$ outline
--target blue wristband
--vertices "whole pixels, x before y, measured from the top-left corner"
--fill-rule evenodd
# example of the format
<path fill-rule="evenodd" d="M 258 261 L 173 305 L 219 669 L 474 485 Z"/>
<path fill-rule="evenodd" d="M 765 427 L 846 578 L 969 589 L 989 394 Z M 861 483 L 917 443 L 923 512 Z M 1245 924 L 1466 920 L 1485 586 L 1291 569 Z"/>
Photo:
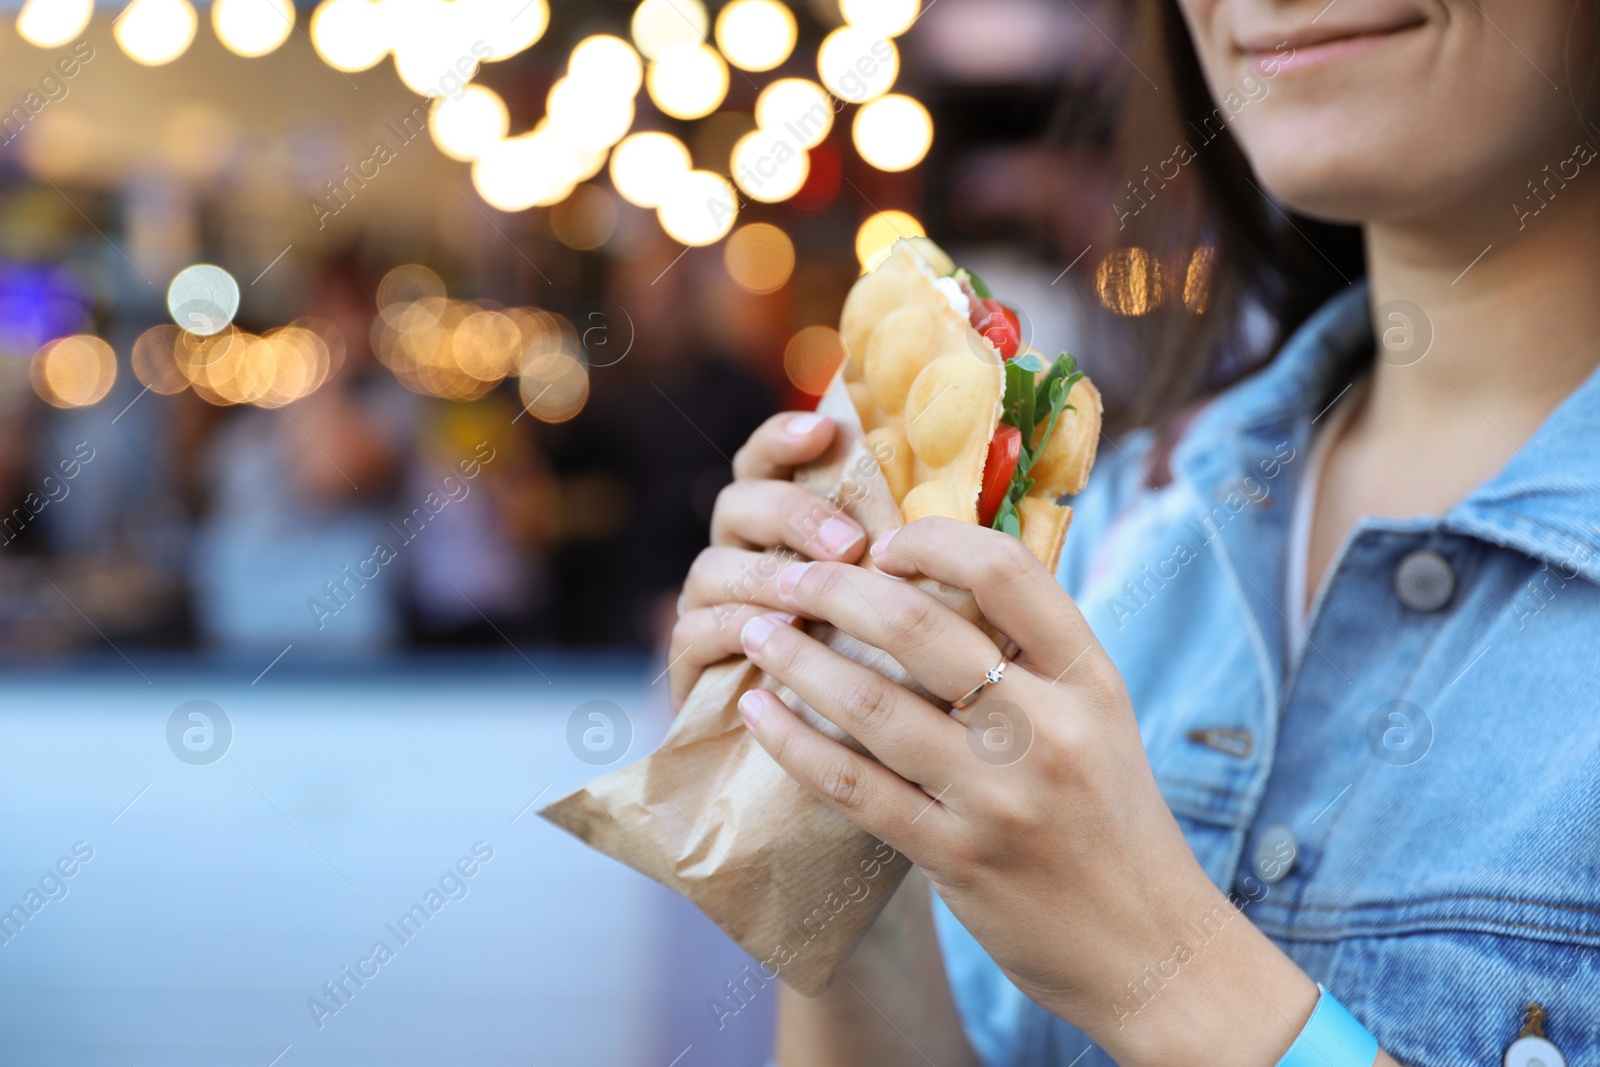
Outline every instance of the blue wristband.
<path fill-rule="evenodd" d="M 1279 1062 L 1277 1067 L 1372 1067 L 1378 1053 L 1377 1039 L 1330 993 L 1319 983 L 1319 998 L 1311 1016 L 1298 1036 Z"/>

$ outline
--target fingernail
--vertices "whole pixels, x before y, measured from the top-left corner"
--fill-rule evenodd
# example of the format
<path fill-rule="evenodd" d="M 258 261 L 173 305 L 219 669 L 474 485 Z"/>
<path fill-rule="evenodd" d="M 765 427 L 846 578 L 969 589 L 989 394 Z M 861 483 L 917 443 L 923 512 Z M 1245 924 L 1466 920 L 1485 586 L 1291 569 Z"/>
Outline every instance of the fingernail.
<path fill-rule="evenodd" d="M 817 413 L 806 413 L 795 416 L 788 421 L 784 430 L 789 434 L 796 437 L 804 437 L 821 424 L 825 417 Z"/>
<path fill-rule="evenodd" d="M 875 557 L 879 556 L 886 550 L 891 541 L 899 531 L 898 528 L 884 534 L 874 541 L 870 549 L 871 555 Z"/>
<path fill-rule="evenodd" d="M 750 619 L 741 630 L 741 642 L 747 651 L 752 652 L 759 650 L 765 643 L 780 623 L 769 615 L 763 615 Z"/>
<path fill-rule="evenodd" d="M 815 538 L 830 554 L 841 555 L 864 537 L 863 531 L 852 523 L 836 518 L 829 518 L 820 526 Z"/>
<path fill-rule="evenodd" d="M 804 575 L 805 571 L 813 564 L 809 562 L 801 562 L 788 565 L 779 575 L 779 587 L 781 595 L 787 597 L 791 596 L 795 587 Z"/>
<path fill-rule="evenodd" d="M 748 727 L 753 727 L 759 720 L 763 710 L 762 701 L 755 690 L 749 690 L 739 698 L 737 706 L 742 718 Z"/>

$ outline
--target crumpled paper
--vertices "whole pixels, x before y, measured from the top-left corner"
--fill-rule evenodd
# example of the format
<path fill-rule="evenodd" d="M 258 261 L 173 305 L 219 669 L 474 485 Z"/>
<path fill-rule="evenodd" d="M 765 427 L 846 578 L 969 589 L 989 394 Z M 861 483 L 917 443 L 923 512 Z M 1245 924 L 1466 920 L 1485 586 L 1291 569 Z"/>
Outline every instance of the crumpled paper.
<path fill-rule="evenodd" d="M 748 733 L 736 708 L 739 697 L 752 687 L 770 688 L 817 729 L 861 751 L 860 745 L 741 655 L 711 666 L 700 677 L 657 751 L 546 806 L 539 814 L 591 845 L 686 897 L 773 975 L 805 995 L 821 994 L 876 918 L 910 867 L 908 859 L 823 804 L 780 768 Z M 840 510 L 865 528 L 869 542 L 902 524 L 900 510 L 870 449 L 842 378 L 837 376 L 817 408 L 839 426 L 829 453 L 795 473 L 793 481 L 824 495 L 808 522 L 811 530 Z M 807 623 L 807 632 L 830 647 L 945 708 L 891 656 L 825 623 Z M 987 631 L 1003 649 L 1010 643 L 987 625 L 970 593 L 923 578 L 915 583 Z M 773 575 L 782 561 L 768 556 Z"/>

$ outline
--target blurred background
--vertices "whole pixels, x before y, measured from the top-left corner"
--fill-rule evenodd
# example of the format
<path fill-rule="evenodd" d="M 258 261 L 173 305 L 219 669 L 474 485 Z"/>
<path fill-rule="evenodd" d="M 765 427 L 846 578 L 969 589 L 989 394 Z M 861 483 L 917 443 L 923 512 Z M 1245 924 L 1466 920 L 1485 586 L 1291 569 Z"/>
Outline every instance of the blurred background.
<path fill-rule="evenodd" d="M 528 809 L 653 746 L 668 722 L 659 650 L 735 449 L 767 415 L 814 404 L 843 355 L 835 327 L 845 292 L 897 237 L 927 233 L 1023 313 L 1025 339 L 1047 353 L 1073 351 L 1103 388 L 1112 418 L 1138 381 L 1116 358 L 1140 320 L 1205 313 L 1208 253 L 1138 248 L 1126 223 L 1167 186 L 1115 154 L 1112 136 L 1140 71 L 1127 6 L 1102 0 L 220 0 L 6 1 L 0 13 L 0 837 L 0 903 L 22 906 L 0 930 L 0 1063 L 606 1063 L 763 1063 L 772 996 L 729 1000 L 743 957 L 681 901 L 544 826 Z M 437 913 L 458 928 L 382 970 L 388 986 L 357 996 L 339 969 L 480 840 L 498 850 L 472 900 Z M 615 727 L 597 754 L 581 726 Z"/>

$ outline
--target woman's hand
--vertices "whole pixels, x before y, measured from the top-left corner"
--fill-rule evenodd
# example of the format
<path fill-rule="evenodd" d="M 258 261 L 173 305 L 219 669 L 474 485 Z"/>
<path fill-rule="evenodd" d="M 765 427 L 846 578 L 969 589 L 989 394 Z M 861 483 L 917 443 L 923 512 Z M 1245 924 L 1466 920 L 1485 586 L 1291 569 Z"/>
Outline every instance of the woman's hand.
<path fill-rule="evenodd" d="M 860 557 L 865 546 L 865 532 L 847 516 L 828 506 L 822 497 L 787 481 L 796 466 L 821 456 L 833 440 L 834 424 L 820 414 L 787 412 L 772 417 L 759 427 L 733 458 L 735 480 L 720 492 L 712 516 L 711 545 L 700 553 L 686 578 L 668 651 L 672 709 L 677 710 L 705 667 L 740 651 L 739 634 L 746 621 L 769 610 L 755 603 L 787 560 L 804 559 L 850 562 Z"/>
<path fill-rule="evenodd" d="M 1067 594 L 1019 541 L 1002 533 L 947 519 L 924 519 L 874 544 L 873 560 L 886 574 L 837 563 L 790 563 L 760 598 L 779 612 L 824 620 L 893 655 L 926 689 L 947 702 L 962 698 L 1003 656 L 984 632 L 901 578 L 921 574 L 973 592 L 986 618 L 1021 647 L 1001 679 L 965 710 L 949 713 L 838 654 L 771 614 L 750 619 L 741 632 L 747 656 L 866 747 L 879 763 L 811 729 L 770 691 L 754 689 L 739 705 L 755 738 L 786 771 L 828 804 L 913 859 L 955 914 L 1025 994 L 1077 1025 L 1122 1063 L 1272 1064 L 1284 1053 L 1315 1005 L 1316 985 L 1246 921 L 1204 874 L 1156 787 L 1122 679 Z M 1218 931 L 1202 942 L 1196 930 Z"/>

